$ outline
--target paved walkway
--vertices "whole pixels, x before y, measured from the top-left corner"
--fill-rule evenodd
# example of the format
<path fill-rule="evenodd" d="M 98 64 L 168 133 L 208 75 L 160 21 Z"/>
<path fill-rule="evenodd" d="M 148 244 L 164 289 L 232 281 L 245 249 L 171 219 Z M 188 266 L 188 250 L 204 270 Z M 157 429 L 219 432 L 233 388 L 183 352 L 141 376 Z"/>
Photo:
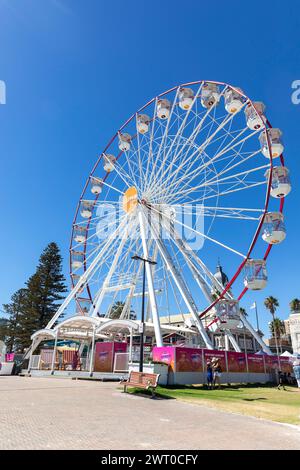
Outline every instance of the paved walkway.
<path fill-rule="evenodd" d="M 173 449 L 300 449 L 300 428 L 282 425 L 254 418 L 222 412 L 206 407 L 173 400 L 152 400 L 147 398 L 123 394 L 115 383 L 76 381 L 68 379 L 46 378 L 0 377 L 0 449 Z"/>

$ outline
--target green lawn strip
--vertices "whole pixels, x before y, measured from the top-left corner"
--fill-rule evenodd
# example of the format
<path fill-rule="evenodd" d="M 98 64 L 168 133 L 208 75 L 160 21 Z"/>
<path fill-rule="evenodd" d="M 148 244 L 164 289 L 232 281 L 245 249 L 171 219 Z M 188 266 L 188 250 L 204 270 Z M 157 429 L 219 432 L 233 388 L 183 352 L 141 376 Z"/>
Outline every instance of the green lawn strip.
<path fill-rule="evenodd" d="M 287 391 L 279 390 L 273 386 L 256 386 L 251 385 L 242 387 L 232 386 L 224 386 L 219 390 L 208 390 L 203 387 L 182 387 L 178 388 L 170 387 L 158 387 L 157 392 L 160 397 L 170 397 L 182 400 L 214 407 L 228 411 L 235 412 L 292 424 L 300 424 L 300 394 L 295 387 L 286 387 Z"/>
<path fill-rule="evenodd" d="M 176 399 L 197 404 L 214 407 L 221 410 L 249 415 L 284 423 L 295 424 L 300 424 L 300 392 L 294 387 L 286 387 L 287 391 L 279 390 L 271 385 L 254 385 L 241 386 L 235 385 L 228 386 L 224 385 L 221 389 L 209 390 L 202 386 L 189 386 L 157 387 L 156 392 L 157 399 Z M 151 396 L 151 393 L 144 390 L 131 388 L 127 392 L 142 395 L 147 395 Z"/>

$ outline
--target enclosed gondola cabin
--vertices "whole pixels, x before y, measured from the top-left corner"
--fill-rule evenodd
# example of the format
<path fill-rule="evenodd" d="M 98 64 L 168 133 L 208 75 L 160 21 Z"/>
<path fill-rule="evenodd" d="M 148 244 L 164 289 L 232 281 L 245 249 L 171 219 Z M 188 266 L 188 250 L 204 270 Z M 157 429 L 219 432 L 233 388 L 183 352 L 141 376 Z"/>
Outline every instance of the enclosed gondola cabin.
<path fill-rule="evenodd" d="M 271 179 L 271 184 L 270 195 L 275 198 L 284 198 L 290 193 L 291 189 L 291 185 L 288 168 L 281 166 L 273 167 Z M 270 173 L 270 168 L 265 174 L 267 182 L 269 181 Z"/>
<path fill-rule="evenodd" d="M 225 106 L 226 111 L 231 114 L 234 114 L 240 111 L 244 105 L 245 101 L 245 98 L 241 95 L 242 91 L 241 89 L 237 88 L 235 89 L 230 88 L 226 89 L 224 94 Z"/>
<path fill-rule="evenodd" d="M 130 134 L 126 133 L 122 134 L 123 133 L 119 133 L 119 141 L 118 146 L 120 151 L 121 150 L 123 153 L 124 151 L 126 152 L 130 150 L 131 144 L 131 138 Z"/>
<path fill-rule="evenodd" d="M 246 106 L 245 111 L 246 123 L 248 127 L 252 130 L 258 130 L 263 128 L 265 119 L 264 115 L 265 109 L 265 105 L 261 102 L 253 102 L 252 104 L 250 103 Z"/>
<path fill-rule="evenodd" d="M 139 114 L 137 117 L 137 129 L 140 134 L 144 134 L 148 132 L 149 128 L 150 118 L 148 115 L 144 114 Z"/>
<path fill-rule="evenodd" d="M 215 332 L 226 329 L 233 329 L 237 328 L 240 323 L 239 305 L 238 301 L 229 299 L 222 299 L 215 305 L 214 321 L 207 327 L 211 332 Z"/>
<path fill-rule="evenodd" d="M 76 243 L 84 243 L 86 239 L 87 235 L 87 230 L 86 226 L 80 225 L 75 225 L 74 228 L 73 233 L 73 237 Z"/>
<path fill-rule="evenodd" d="M 280 129 L 275 128 L 271 128 L 267 130 L 267 132 L 269 137 L 270 147 L 272 155 L 272 158 L 275 158 L 279 157 L 283 153 L 284 147 L 281 140 L 282 133 Z M 261 150 L 263 154 L 266 158 L 270 158 L 270 154 L 267 136 L 265 131 L 263 131 L 260 135 L 259 139 L 261 146 Z"/>
<path fill-rule="evenodd" d="M 265 288 L 267 284 L 267 277 L 266 264 L 265 260 L 259 259 L 256 260 L 252 259 L 246 262 L 244 270 L 244 283 L 245 287 L 251 290 L 260 290 Z"/>
<path fill-rule="evenodd" d="M 80 213 L 83 218 L 89 218 L 93 215 L 92 214 L 94 203 L 93 201 L 88 201 L 82 200 L 84 201 L 81 201 Z"/>
<path fill-rule="evenodd" d="M 104 155 L 103 156 L 104 170 L 109 173 L 115 170 L 115 165 L 116 159 L 114 155 L 108 154 L 106 154 Z"/>
<path fill-rule="evenodd" d="M 202 85 L 201 92 L 201 102 L 202 106 L 206 108 L 210 108 L 214 105 L 218 104 L 220 100 L 220 91 L 218 85 L 211 83 L 206 82 Z"/>
<path fill-rule="evenodd" d="M 84 262 L 84 253 L 79 251 L 71 250 L 71 261 L 72 269 L 78 269 L 82 267 Z"/>
<path fill-rule="evenodd" d="M 171 104 L 169 100 L 165 99 L 159 99 L 157 103 L 157 114 L 158 118 L 163 120 L 168 118 L 170 114 L 171 106 Z"/>
<path fill-rule="evenodd" d="M 282 242 L 286 237 L 286 231 L 284 223 L 284 217 L 282 213 L 278 212 L 268 212 L 264 218 L 262 229 L 262 237 L 264 241 L 270 244 L 277 244 Z"/>
<path fill-rule="evenodd" d="M 179 91 L 179 107 L 184 110 L 186 111 L 190 109 L 193 103 L 194 97 L 194 93 L 192 89 L 188 88 L 181 88 Z"/>
<path fill-rule="evenodd" d="M 91 186 L 91 190 L 92 194 L 97 195 L 101 194 L 102 190 L 103 183 L 103 179 L 102 179 L 95 177 L 91 177 L 90 180 Z"/>

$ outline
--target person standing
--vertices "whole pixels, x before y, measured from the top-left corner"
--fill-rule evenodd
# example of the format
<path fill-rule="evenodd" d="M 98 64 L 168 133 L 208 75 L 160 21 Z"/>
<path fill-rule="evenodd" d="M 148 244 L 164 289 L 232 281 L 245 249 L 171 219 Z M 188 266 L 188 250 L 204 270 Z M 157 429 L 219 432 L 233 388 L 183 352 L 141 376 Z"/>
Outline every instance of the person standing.
<path fill-rule="evenodd" d="M 220 363 L 218 359 L 216 359 L 214 363 L 213 361 L 213 375 L 214 383 L 213 381 L 214 387 L 218 384 L 218 389 L 222 388 L 221 387 L 221 383 L 222 369 Z"/>
<path fill-rule="evenodd" d="M 210 361 L 207 361 L 206 367 L 207 371 L 207 381 L 208 389 L 213 389 L 213 370 L 212 365 Z"/>
<path fill-rule="evenodd" d="M 300 388 L 300 364 L 294 364 L 293 367 L 294 374 L 297 382 L 298 388 Z"/>

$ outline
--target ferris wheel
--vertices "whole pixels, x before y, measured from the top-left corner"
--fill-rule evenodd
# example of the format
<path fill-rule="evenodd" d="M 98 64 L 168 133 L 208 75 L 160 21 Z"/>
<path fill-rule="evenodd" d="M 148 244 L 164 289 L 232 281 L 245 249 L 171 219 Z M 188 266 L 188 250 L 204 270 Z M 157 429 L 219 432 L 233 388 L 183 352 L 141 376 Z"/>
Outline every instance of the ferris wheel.
<path fill-rule="evenodd" d="M 143 273 L 142 266 L 132 258 L 136 255 L 152 260 L 155 264 L 146 263 L 147 295 L 147 320 L 153 324 L 157 346 L 163 345 L 160 318 L 189 313 L 205 347 L 212 347 L 211 334 L 222 326 L 229 332 L 240 322 L 239 302 L 248 289 L 257 290 L 264 288 L 267 282 L 267 258 L 273 245 L 282 242 L 286 235 L 283 212 L 284 198 L 291 190 L 289 172 L 284 163 L 281 130 L 272 127 L 266 116 L 264 103 L 251 101 L 242 90 L 225 83 L 210 81 L 197 81 L 177 86 L 153 98 L 127 120 L 108 143 L 97 160 L 87 180 L 79 201 L 73 223 L 70 247 L 70 272 L 78 313 L 95 317 L 112 317 L 117 304 L 120 318 L 129 318 L 140 312 Z M 226 265 L 230 278 L 225 286 L 213 273 L 218 257 Z M 250 330 L 252 326 L 244 319 Z"/>

